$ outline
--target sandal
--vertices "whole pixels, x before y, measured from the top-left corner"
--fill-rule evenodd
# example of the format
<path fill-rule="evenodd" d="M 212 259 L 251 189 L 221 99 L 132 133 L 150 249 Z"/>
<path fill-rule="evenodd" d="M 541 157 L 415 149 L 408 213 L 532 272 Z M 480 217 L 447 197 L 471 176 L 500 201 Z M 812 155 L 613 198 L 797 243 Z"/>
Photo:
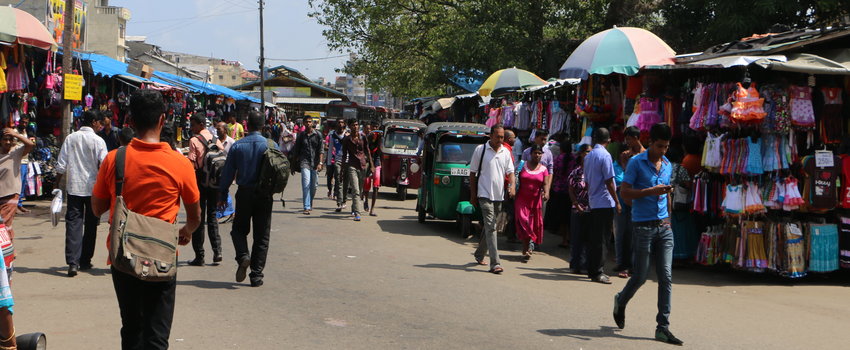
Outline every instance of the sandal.
<path fill-rule="evenodd" d="M 304 210 L 303 213 L 303 215 L 310 215 L 310 211 L 308 210 Z"/>
<path fill-rule="evenodd" d="M 476 259 L 476 263 L 479 265 L 487 265 L 487 264 L 484 260 L 484 258 L 478 259 L 477 257 Z"/>
<path fill-rule="evenodd" d="M 500 274 L 504 271 L 502 267 L 498 265 L 488 271 L 494 274 Z"/>
<path fill-rule="evenodd" d="M 626 270 L 622 271 L 621 270 L 618 274 L 618 277 L 623 278 L 629 278 L 630 276 L 629 272 Z"/>

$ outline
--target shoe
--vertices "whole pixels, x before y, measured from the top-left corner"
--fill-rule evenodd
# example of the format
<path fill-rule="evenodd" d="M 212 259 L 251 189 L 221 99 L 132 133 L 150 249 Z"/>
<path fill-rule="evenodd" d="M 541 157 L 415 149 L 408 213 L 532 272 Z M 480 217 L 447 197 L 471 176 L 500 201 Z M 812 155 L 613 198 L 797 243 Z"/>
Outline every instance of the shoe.
<path fill-rule="evenodd" d="M 595 282 L 603 284 L 612 284 L 609 277 L 603 273 L 591 278 L 592 281 Z"/>
<path fill-rule="evenodd" d="M 247 270 L 250 265 L 251 262 L 249 258 L 245 257 L 241 261 L 238 265 L 238 267 L 236 273 L 236 282 L 243 282 L 245 279 L 247 274 Z"/>
<path fill-rule="evenodd" d="M 259 287 L 263 285 L 264 283 L 262 279 L 258 279 L 254 280 L 252 279 L 250 282 L 251 287 Z"/>
<path fill-rule="evenodd" d="M 668 329 L 664 328 L 656 328 L 655 338 L 656 340 L 662 342 L 669 344 L 675 345 L 679 345 L 679 346 L 683 345 L 683 341 L 675 337 Z"/>
<path fill-rule="evenodd" d="M 188 265 L 193 266 L 204 266 L 205 262 L 203 257 L 197 257 L 193 260 L 191 260 L 187 262 Z"/>
<path fill-rule="evenodd" d="M 223 260 L 222 257 L 221 253 L 215 253 L 213 258 L 213 262 L 215 263 L 219 263 Z"/>
<path fill-rule="evenodd" d="M 78 266 L 74 264 L 70 264 L 67 273 L 68 277 L 73 277 L 77 275 L 78 273 Z"/>
<path fill-rule="evenodd" d="M 501 274 L 504 270 L 500 265 L 496 265 L 496 266 L 488 271 L 494 274 Z"/>
<path fill-rule="evenodd" d="M 361 216 L 358 214 L 354 214 L 354 221 L 361 221 Z"/>
<path fill-rule="evenodd" d="M 619 299 L 620 293 L 617 293 L 614 298 L 614 304 L 613 317 L 618 328 L 620 329 L 624 329 L 625 323 L 625 305 L 620 306 Z"/>
<path fill-rule="evenodd" d="M 343 207 L 341 206 L 340 206 L 336 208 L 335 211 L 336 212 L 338 213 L 342 211 Z"/>
<path fill-rule="evenodd" d="M 81 263 L 79 269 L 81 271 L 87 271 L 92 269 L 93 267 L 94 266 L 90 263 L 85 264 Z"/>

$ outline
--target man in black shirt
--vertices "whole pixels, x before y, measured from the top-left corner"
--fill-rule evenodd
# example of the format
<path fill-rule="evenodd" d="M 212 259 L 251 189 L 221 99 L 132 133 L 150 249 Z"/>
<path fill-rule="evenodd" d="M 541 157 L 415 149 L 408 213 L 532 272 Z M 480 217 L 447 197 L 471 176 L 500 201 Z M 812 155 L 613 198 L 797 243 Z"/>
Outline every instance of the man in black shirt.
<path fill-rule="evenodd" d="M 304 211 L 304 215 L 310 215 L 312 208 L 312 202 L 316 194 L 318 183 L 318 173 L 323 169 L 324 155 L 324 143 L 321 133 L 315 129 L 311 118 L 306 118 L 304 121 L 305 130 L 297 135 L 295 145 L 293 151 L 298 163 L 297 164 L 301 171 L 302 197 Z"/>

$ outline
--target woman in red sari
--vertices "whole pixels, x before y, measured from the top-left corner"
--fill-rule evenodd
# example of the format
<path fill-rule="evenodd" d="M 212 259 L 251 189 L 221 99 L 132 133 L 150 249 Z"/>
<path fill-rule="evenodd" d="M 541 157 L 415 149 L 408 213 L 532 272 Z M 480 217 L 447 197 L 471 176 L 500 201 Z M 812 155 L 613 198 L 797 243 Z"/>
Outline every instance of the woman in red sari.
<path fill-rule="evenodd" d="M 543 232 L 543 202 L 548 200 L 552 177 L 545 166 L 541 165 L 540 161 L 544 152 L 540 145 L 534 145 L 531 149 L 529 162 L 521 162 L 518 168 L 519 188 L 517 192 L 515 203 L 515 218 L 517 238 L 523 242 L 523 258 L 527 261 L 530 257 L 536 245 L 542 244 Z"/>

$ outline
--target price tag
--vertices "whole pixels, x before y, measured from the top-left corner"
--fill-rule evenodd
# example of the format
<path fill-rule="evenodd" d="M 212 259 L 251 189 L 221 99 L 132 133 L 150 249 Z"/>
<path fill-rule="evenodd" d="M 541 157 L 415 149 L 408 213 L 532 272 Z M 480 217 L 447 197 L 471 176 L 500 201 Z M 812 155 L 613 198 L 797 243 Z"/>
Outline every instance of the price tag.
<path fill-rule="evenodd" d="M 834 165 L 834 157 L 832 151 L 825 150 L 821 150 L 815 152 L 816 167 L 820 168 L 833 167 Z"/>

